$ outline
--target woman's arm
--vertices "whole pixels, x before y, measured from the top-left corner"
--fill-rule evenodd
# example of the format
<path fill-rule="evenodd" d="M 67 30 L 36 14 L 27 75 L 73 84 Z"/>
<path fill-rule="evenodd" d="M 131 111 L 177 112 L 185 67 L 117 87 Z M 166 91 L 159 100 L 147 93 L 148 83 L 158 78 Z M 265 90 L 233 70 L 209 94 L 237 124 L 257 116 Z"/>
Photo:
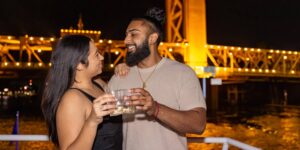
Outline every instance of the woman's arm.
<path fill-rule="evenodd" d="M 111 114 L 115 107 L 113 104 L 114 98 L 110 95 L 106 94 L 97 98 L 93 103 L 90 103 L 88 99 L 83 95 L 77 91 L 73 90 L 69 90 L 62 98 L 57 111 L 56 118 L 57 131 L 58 135 L 60 149 L 64 150 L 67 149 L 91 149 L 96 135 L 97 129 L 98 124 L 102 122 L 104 116 Z"/>

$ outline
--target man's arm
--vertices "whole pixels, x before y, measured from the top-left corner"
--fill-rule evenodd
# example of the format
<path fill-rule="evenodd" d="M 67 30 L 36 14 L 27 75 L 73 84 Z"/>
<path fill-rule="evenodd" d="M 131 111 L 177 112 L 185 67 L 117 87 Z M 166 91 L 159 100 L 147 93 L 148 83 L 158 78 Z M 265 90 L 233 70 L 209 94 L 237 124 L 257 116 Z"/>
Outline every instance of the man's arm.
<path fill-rule="evenodd" d="M 135 105 L 137 109 L 145 111 L 147 115 L 152 116 L 159 120 L 162 123 L 166 125 L 176 131 L 183 134 L 188 133 L 201 133 L 204 131 L 206 124 L 206 109 L 201 107 L 197 107 L 186 111 L 176 110 L 154 101 L 150 93 L 147 91 L 141 88 L 133 88 L 132 90 L 131 88 L 131 93 L 137 93 L 130 97 L 132 104 L 130 105 Z"/>
<path fill-rule="evenodd" d="M 204 131 L 206 124 L 206 109 L 201 107 L 199 107 L 186 111 L 181 111 L 175 110 L 164 105 L 160 104 L 157 103 L 158 106 L 156 106 L 155 111 L 156 115 L 155 117 L 164 124 L 170 127 L 176 131 L 183 134 L 188 133 L 196 133 L 200 134 Z"/>

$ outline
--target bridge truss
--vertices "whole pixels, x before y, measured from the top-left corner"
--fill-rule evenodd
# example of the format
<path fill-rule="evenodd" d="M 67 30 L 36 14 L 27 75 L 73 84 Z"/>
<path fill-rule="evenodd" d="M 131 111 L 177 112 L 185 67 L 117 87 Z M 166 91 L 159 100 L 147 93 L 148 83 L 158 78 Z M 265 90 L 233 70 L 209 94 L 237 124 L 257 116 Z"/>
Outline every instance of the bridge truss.
<path fill-rule="evenodd" d="M 208 66 L 190 66 L 195 70 L 199 77 L 212 77 L 210 76 L 219 77 L 225 79 L 235 77 L 281 77 L 300 78 L 300 52 L 287 50 L 277 50 L 269 49 L 251 48 L 230 46 L 212 45 L 204 45 L 208 50 L 207 52 Z M 26 35 L 18 38 L 13 36 L 0 36 L 0 55 L 1 61 L 0 70 L 15 69 L 47 69 L 52 65 L 49 61 L 53 45 L 57 39 L 53 37 L 35 37 Z M 126 49 L 123 41 L 101 39 L 96 42 L 98 49 L 108 57 L 107 66 L 112 68 L 117 64 L 124 61 L 126 55 Z M 161 42 L 159 48 L 159 50 L 162 56 L 180 61 L 185 62 L 187 54 L 187 48 L 189 47 L 189 43 L 173 43 Z"/>

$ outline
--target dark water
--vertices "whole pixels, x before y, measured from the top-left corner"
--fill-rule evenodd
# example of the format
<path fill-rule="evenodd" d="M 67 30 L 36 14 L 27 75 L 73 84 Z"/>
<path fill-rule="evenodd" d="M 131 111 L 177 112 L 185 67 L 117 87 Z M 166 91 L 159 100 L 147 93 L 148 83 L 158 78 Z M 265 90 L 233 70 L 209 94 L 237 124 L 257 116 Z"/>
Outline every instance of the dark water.
<path fill-rule="evenodd" d="M 188 135 L 190 136 L 213 137 L 229 137 L 251 145 L 265 149 L 300 149 L 300 106 L 294 106 L 265 105 L 257 106 L 228 106 L 228 109 L 209 114 L 207 127 L 205 131 L 202 135 Z M 10 134 L 14 123 L 16 110 L 20 110 L 20 133 L 25 134 L 47 134 L 47 130 L 39 107 L 40 102 L 35 96 L 34 98 L 10 99 L 5 102 L 5 100 L 1 99 L 0 108 L 0 134 Z M 39 149 L 53 149 L 53 145 L 48 142 L 22 142 L 21 146 L 30 149 L 36 148 Z M 188 145 L 190 150 L 205 149 L 221 149 L 223 145 L 217 144 L 206 144 L 192 143 Z M 0 142 L 0 149 L 13 149 L 14 145 L 10 145 L 6 142 Z M 237 148 L 231 147 L 229 149 L 235 149 Z"/>

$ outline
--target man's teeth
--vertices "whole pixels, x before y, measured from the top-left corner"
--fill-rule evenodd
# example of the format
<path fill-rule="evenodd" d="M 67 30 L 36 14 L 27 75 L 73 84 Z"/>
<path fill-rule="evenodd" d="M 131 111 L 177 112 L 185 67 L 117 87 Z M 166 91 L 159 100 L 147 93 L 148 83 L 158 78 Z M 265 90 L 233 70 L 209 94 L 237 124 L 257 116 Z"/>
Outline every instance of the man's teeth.
<path fill-rule="evenodd" d="M 130 50 L 132 50 L 136 47 L 134 46 L 128 46 L 129 51 Z"/>

